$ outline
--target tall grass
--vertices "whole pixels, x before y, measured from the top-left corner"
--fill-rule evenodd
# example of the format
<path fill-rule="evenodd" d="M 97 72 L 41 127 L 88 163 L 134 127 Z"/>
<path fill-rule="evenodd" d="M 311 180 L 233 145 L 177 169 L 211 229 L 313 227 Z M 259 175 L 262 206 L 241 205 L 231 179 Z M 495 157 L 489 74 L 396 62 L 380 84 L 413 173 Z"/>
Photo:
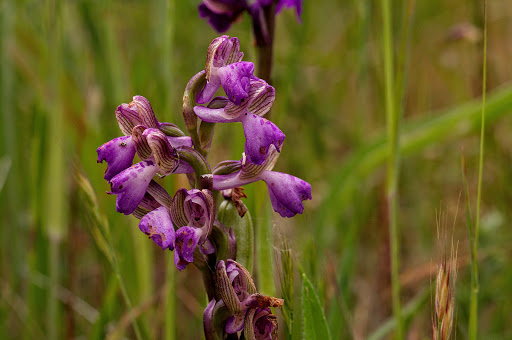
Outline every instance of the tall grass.
<path fill-rule="evenodd" d="M 483 6 L 484 18 L 483 41 L 482 86 L 482 98 L 481 121 L 479 153 L 478 172 L 476 207 L 476 215 L 474 229 L 469 231 L 473 233 L 471 247 L 472 259 L 471 282 L 470 310 L 469 323 L 469 339 L 474 340 L 478 339 L 478 293 L 479 289 L 478 274 L 478 246 L 481 218 L 480 212 L 482 196 L 482 185 L 485 143 L 485 129 L 486 107 L 487 70 L 487 1 L 483 0 Z"/>
<path fill-rule="evenodd" d="M 392 36 L 392 26 L 391 1 L 383 0 L 382 3 L 383 55 L 385 86 L 385 104 L 388 152 L 386 186 L 386 202 L 388 213 L 391 267 L 391 278 L 393 309 L 393 313 L 396 321 L 396 339 L 403 339 L 404 330 L 402 316 L 399 275 L 400 267 L 400 234 L 398 223 L 398 206 L 399 194 L 398 189 L 400 162 L 400 129 L 400 114 L 401 110 L 397 109 L 395 102 L 396 95 L 394 67 L 394 46 Z"/>

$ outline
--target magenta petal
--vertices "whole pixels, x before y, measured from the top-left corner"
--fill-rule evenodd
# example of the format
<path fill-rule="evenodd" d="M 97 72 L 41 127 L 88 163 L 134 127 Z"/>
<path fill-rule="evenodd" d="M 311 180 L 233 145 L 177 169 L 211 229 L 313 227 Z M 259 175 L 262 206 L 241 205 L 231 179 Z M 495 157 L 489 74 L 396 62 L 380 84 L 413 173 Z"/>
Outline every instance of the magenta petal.
<path fill-rule="evenodd" d="M 217 72 L 224 90 L 229 100 L 235 104 L 240 105 L 244 99 L 248 97 L 250 86 L 250 79 L 253 75 L 254 69 L 254 64 L 250 62 L 239 62 L 231 64 L 218 68 Z"/>
<path fill-rule="evenodd" d="M 133 213 L 142 200 L 150 182 L 153 177 L 159 170 L 152 160 L 145 160 L 134 165 L 126 169 L 115 176 L 110 180 L 111 188 L 111 194 L 115 194 L 118 195 L 116 202 L 116 210 L 127 215 Z"/>
<path fill-rule="evenodd" d="M 246 113 L 243 117 L 242 122 L 244 130 L 244 134 L 246 139 L 245 147 L 245 151 L 247 158 L 250 162 L 258 165 L 263 164 L 267 156 L 270 145 L 274 145 L 277 151 L 280 151 L 286 135 L 272 122 L 266 119 L 251 113 Z"/>
<path fill-rule="evenodd" d="M 191 137 L 188 136 L 176 137 L 167 136 L 167 138 L 170 144 L 173 148 L 184 147 L 188 147 L 192 148 L 194 146 L 193 145 Z"/>
<path fill-rule="evenodd" d="M 224 108 L 217 109 L 213 109 L 201 106 L 195 106 L 194 111 L 198 117 L 202 120 L 206 122 L 215 123 L 223 123 L 238 122 L 238 116 L 231 116 L 226 113 Z"/>
<path fill-rule="evenodd" d="M 272 205 L 275 211 L 279 213 L 283 217 L 292 217 L 296 214 L 302 214 L 304 207 L 302 201 L 311 199 L 311 188 L 310 184 L 301 179 L 288 174 L 271 171 L 264 171 L 260 177 L 266 182 L 271 200 Z"/>
<path fill-rule="evenodd" d="M 196 98 L 196 102 L 200 104 L 204 104 L 209 102 L 213 98 L 215 94 L 219 89 L 221 85 L 221 82 L 218 76 L 212 76 L 210 80 L 206 83 L 205 87 L 200 91 Z"/>
<path fill-rule="evenodd" d="M 161 206 L 160 207 L 146 214 L 141 220 L 139 224 L 139 229 L 147 235 L 159 246 L 163 249 L 173 250 L 175 241 L 175 230 L 170 218 L 168 208 Z"/>
<path fill-rule="evenodd" d="M 236 333 L 242 330 L 244 326 L 245 314 L 247 313 L 243 313 L 240 315 L 234 315 L 229 318 L 226 323 L 225 328 L 226 333 L 231 334 Z"/>
<path fill-rule="evenodd" d="M 172 172 L 175 174 L 186 174 L 193 173 L 194 171 L 194 169 L 187 163 L 182 160 L 179 160 L 178 167 Z"/>
<path fill-rule="evenodd" d="M 104 144 L 97 149 L 98 158 L 98 162 L 107 161 L 107 168 L 105 172 L 104 179 L 109 180 L 117 174 L 131 166 L 132 164 L 135 153 L 135 148 L 131 136 L 123 136 L 114 139 Z"/>
<path fill-rule="evenodd" d="M 197 245 L 202 234 L 201 230 L 193 227 L 186 226 L 181 228 L 176 231 L 175 256 L 175 262 L 176 266 L 180 271 L 184 269 L 188 263 L 193 262 L 193 254 Z"/>

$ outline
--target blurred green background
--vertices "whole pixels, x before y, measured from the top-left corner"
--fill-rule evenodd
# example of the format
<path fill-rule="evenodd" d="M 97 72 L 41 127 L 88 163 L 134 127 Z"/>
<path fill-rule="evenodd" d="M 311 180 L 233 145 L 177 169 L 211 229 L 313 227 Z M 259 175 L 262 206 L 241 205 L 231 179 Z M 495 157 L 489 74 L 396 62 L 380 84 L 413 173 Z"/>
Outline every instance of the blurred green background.
<path fill-rule="evenodd" d="M 207 46 L 217 35 L 197 13 L 198 1 L 84 1 L 55 1 L 1 0 L 1 59 L 0 238 L 0 339 L 108 339 L 135 338 L 130 318 L 136 316 L 144 339 L 202 338 L 202 314 L 206 301 L 199 272 L 191 266 L 178 275 L 173 266 L 173 254 L 162 251 L 138 230 L 136 218 L 115 213 L 115 197 L 104 194 L 110 189 L 103 179 L 105 164 L 97 165 L 96 147 L 120 135 L 113 111 L 138 93 L 150 99 L 159 121 L 173 122 L 186 131 L 181 118 L 181 100 L 187 80 L 204 67 Z M 305 213 L 292 219 L 253 214 L 256 224 L 270 224 L 275 254 L 281 253 L 287 239 L 297 268 L 306 273 L 319 293 L 333 339 L 385 338 L 391 314 L 388 231 L 385 201 L 386 154 L 381 21 L 380 6 L 374 1 L 304 1 L 302 23 L 297 24 L 294 12 L 288 9 L 277 17 L 273 82 L 277 95 L 271 118 L 288 137 L 276 169 L 305 179 L 313 186 L 313 200 L 306 202 Z M 405 1 L 414 8 L 410 11 L 397 1 L 394 10 L 395 69 L 404 76 L 402 142 L 402 157 L 398 224 L 401 230 L 401 266 L 402 302 L 408 306 L 407 339 L 431 339 L 431 295 L 436 264 L 440 254 L 435 216 L 441 215 L 441 227 L 458 245 L 459 273 L 456 290 L 456 338 L 467 338 L 470 281 L 468 239 L 465 219 L 461 155 L 466 159 L 471 204 L 476 200 L 481 85 L 483 12 L 481 1 Z M 480 263 L 479 330 L 482 339 L 510 339 L 512 306 L 511 188 L 512 140 L 512 6 L 508 0 L 489 1 L 488 34 L 488 98 L 479 259 Z M 244 146 L 241 126 L 218 126 L 210 159 L 212 164 L 225 159 L 239 159 Z M 246 61 L 256 61 L 250 21 L 247 15 L 227 33 L 239 37 Z M 165 182 L 169 192 L 186 185 L 186 179 L 178 176 Z M 258 206 L 252 194 L 258 185 L 248 188 L 248 207 Z M 133 308 L 126 306 L 120 281 L 125 287 Z M 279 297 L 279 276 L 276 269 L 273 280 Z M 405 40 L 405 55 L 399 48 Z M 84 193 L 88 179 L 92 187 Z"/>

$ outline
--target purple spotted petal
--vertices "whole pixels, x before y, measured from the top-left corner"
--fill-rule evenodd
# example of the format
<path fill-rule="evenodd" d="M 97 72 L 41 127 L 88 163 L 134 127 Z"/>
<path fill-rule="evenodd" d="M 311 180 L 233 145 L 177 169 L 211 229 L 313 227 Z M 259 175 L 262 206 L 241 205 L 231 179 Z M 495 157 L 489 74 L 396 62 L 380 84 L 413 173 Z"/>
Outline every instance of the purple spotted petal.
<path fill-rule="evenodd" d="M 301 18 L 302 8 L 302 0 L 279 0 L 276 6 L 276 13 L 279 13 L 282 9 L 286 7 L 287 8 L 295 7 L 297 19 L 299 22 L 301 21 L 300 16 Z"/>
<path fill-rule="evenodd" d="M 200 239 L 202 235 L 202 231 L 197 228 L 186 226 L 181 228 L 176 231 L 175 256 L 175 264 L 179 271 L 184 269 L 189 263 L 193 262 L 193 254 Z"/>
<path fill-rule="evenodd" d="M 148 236 L 159 246 L 163 249 L 173 250 L 175 241 L 175 231 L 169 215 L 168 209 L 162 206 L 145 215 L 141 220 L 139 224 L 139 229 Z"/>
<path fill-rule="evenodd" d="M 248 95 L 250 87 L 250 80 L 253 75 L 254 69 L 254 64 L 250 62 L 238 62 L 219 68 L 217 71 L 222 86 L 229 100 L 239 106 Z"/>
<path fill-rule="evenodd" d="M 133 144 L 131 136 L 123 136 L 114 139 L 104 144 L 97 149 L 98 159 L 98 163 L 105 161 L 107 162 L 107 168 L 105 172 L 104 179 L 109 180 L 117 174 L 131 166 L 132 164 L 135 153 L 135 148 Z"/>
<path fill-rule="evenodd" d="M 127 215 L 133 213 L 142 200 L 150 182 L 153 177 L 159 170 L 155 163 L 151 160 L 145 160 L 134 165 L 126 169 L 115 176 L 110 180 L 111 188 L 110 194 L 118 194 L 116 202 L 116 210 Z"/>
<path fill-rule="evenodd" d="M 280 152 L 283 143 L 286 135 L 273 123 L 266 119 L 251 113 L 242 116 L 242 122 L 246 141 L 245 146 L 245 151 L 247 159 L 252 163 L 260 165 L 265 162 L 270 145 L 274 145 L 277 151 Z"/>
<path fill-rule="evenodd" d="M 261 174 L 261 178 L 266 182 L 271 200 L 272 205 L 275 211 L 279 213 L 283 217 L 292 217 L 296 214 L 302 214 L 304 207 L 302 201 L 311 199 L 311 188 L 310 184 L 301 179 L 288 174 L 271 171 L 265 171 Z"/>

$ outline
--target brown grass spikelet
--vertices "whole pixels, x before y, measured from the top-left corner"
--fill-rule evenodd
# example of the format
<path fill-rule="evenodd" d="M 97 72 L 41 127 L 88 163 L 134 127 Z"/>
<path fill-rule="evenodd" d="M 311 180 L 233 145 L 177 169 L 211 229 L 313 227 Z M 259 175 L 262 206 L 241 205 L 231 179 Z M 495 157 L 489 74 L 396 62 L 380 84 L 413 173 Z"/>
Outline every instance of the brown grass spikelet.
<path fill-rule="evenodd" d="M 454 323 L 455 305 L 455 286 L 457 274 L 457 252 L 458 246 L 454 245 L 453 238 L 450 244 L 450 251 L 448 257 L 448 244 L 446 232 L 438 233 L 442 224 L 442 215 L 438 214 L 437 218 L 438 236 L 438 267 L 435 286 L 434 310 L 432 318 L 433 340 L 448 340 L 450 338 Z"/>

